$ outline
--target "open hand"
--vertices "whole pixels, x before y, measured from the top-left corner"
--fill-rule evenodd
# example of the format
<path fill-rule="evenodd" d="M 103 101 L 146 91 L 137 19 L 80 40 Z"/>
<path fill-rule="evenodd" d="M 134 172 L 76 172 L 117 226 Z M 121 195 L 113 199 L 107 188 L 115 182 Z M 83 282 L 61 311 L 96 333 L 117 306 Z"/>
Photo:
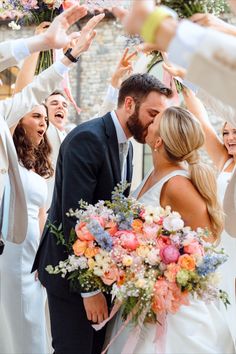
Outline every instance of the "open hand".
<path fill-rule="evenodd" d="M 71 54 L 75 57 L 77 57 L 83 52 L 87 51 L 89 48 L 93 40 L 96 35 L 96 31 L 94 29 L 100 21 L 104 18 L 105 14 L 100 14 L 96 16 L 95 16 L 89 20 L 85 26 L 82 29 L 79 36 L 75 36 L 76 38 L 72 40 L 72 50 Z M 72 37 L 73 38 L 73 34 Z"/>
<path fill-rule="evenodd" d="M 75 4 L 55 18 L 48 29 L 42 34 L 44 42 L 47 50 L 51 48 L 56 49 L 64 48 L 68 45 L 71 40 L 71 35 L 66 34 L 70 26 L 80 19 L 84 17 L 87 13 L 86 7 Z M 74 32 L 74 38 L 77 34 L 77 38 L 79 36 L 79 32 Z"/>
<path fill-rule="evenodd" d="M 98 324 L 102 322 L 106 319 L 108 318 L 108 309 L 106 300 L 105 296 L 101 293 L 98 294 L 90 297 L 83 298 L 84 305 L 87 317 L 88 320 Z"/>

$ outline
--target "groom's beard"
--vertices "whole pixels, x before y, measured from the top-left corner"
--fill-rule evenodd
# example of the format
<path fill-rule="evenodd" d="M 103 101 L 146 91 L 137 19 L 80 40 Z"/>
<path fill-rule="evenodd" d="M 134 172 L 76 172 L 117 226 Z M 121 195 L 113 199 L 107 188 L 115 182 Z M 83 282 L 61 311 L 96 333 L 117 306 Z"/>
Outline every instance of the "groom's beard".
<path fill-rule="evenodd" d="M 129 117 L 126 124 L 130 132 L 136 141 L 140 143 L 145 144 L 145 140 L 148 132 L 148 128 L 149 124 L 144 126 L 141 121 L 140 119 L 139 112 L 139 104 L 136 104 L 135 110 L 133 114 L 130 116 Z"/>

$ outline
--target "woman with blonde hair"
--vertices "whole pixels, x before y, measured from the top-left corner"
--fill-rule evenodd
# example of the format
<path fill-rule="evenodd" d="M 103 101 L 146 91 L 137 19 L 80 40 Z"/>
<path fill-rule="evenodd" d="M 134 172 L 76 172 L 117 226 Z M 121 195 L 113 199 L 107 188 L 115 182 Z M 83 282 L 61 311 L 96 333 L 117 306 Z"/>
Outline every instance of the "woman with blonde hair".
<path fill-rule="evenodd" d="M 203 131 L 199 123 L 189 111 L 178 107 L 170 107 L 158 115 L 154 121 L 149 127 L 146 142 L 151 148 L 154 168 L 149 172 L 133 195 L 143 204 L 148 205 L 165 207 L 169 205 L 171 209 L 180 213 L 186 225 L 195 229 L 199 227 L 208 229 L 210 233 L 208 241 L 212 243 L 218 242 L 223 226 L 223 213 L 217 199 L 216 179 L 212 169 L 201 162 L 198 151 L 203 145 L 205 140 Z M 227 325 L 218 309 L 218 303 L 207 303 L 191 298 L 189 306 L 182 306 L 176 314 L 168 314 L 166 318 L 167 326 L 165 341 L 166 353 L 170 354 L 179 353 L 199 353 L 235 353 L 234 344 Z M 138 354 L 158 354 L 156 343 L 157 324 L 144 324 L 138 342 L 133 353 Z M 108 354 L 120 354 L 124 345 L 132 337 L 129 326 L 121 333 L 108 350 Z M 118 315 L 114 323 L 110 325 L 111 337 L 112 339 L 121 325 L 121 320 Z"/>

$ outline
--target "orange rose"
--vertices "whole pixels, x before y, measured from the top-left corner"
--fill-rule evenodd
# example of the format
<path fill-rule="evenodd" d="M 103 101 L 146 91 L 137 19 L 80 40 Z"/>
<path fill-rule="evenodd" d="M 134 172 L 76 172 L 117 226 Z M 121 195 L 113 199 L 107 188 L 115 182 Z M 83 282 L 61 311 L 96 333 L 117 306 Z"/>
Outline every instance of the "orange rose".
<path fill-rule="evenodd" d="M 86 226 L 86 223 L 82 222 L 75 226 L 75 231 L 78 238 L 82 241 L 90 241 L 94 240 L 94 236 L 89 232 Z"/>
<path fill-rule="evenodd" d="M 178 263 L 181 268 L 191 271 L 195 270 L 196 264 L 194 259 L 191 255 L 185 254 L 183 255 L 181 255 L 178 260 Z"/>
<path fill-rule="evenodd" d="M 97 248 L 93 248 L 90 247 L 86 248 L 86 249 L 84 253 L 85 257 L 89 258 L 93 258 L 99 251 L 99 249 Z"/>
<path fill-rule="evenodd" d="M 132 223 L 132 227 L 135 232 L 137 233 L 141 233 L 143 228 L 143 224 L 142 220 L 138 219 L 134 219 Z"/>
<path fill-rule="evenodd" d="M 79 256 L 83 255 L 85 251 L 87 248 L 87 242 L 85 241 L 80 241 L 78 238 L 73 245 L 72 247 L 75 255 L 78 256 Z"/>

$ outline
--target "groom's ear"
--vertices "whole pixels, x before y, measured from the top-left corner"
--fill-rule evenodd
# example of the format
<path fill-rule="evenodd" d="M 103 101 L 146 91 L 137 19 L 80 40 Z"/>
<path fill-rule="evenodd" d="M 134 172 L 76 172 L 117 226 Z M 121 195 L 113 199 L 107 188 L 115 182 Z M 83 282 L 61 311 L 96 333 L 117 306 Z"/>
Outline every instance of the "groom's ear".
<path fill-rule="evenodd" d="M 127 96 L 126 98 L 125 96 L 124 107 L 126 111 L 129 115 L 133 114 L 135 110 L 135 103 L 134 99 L 130 96 Z"/>

